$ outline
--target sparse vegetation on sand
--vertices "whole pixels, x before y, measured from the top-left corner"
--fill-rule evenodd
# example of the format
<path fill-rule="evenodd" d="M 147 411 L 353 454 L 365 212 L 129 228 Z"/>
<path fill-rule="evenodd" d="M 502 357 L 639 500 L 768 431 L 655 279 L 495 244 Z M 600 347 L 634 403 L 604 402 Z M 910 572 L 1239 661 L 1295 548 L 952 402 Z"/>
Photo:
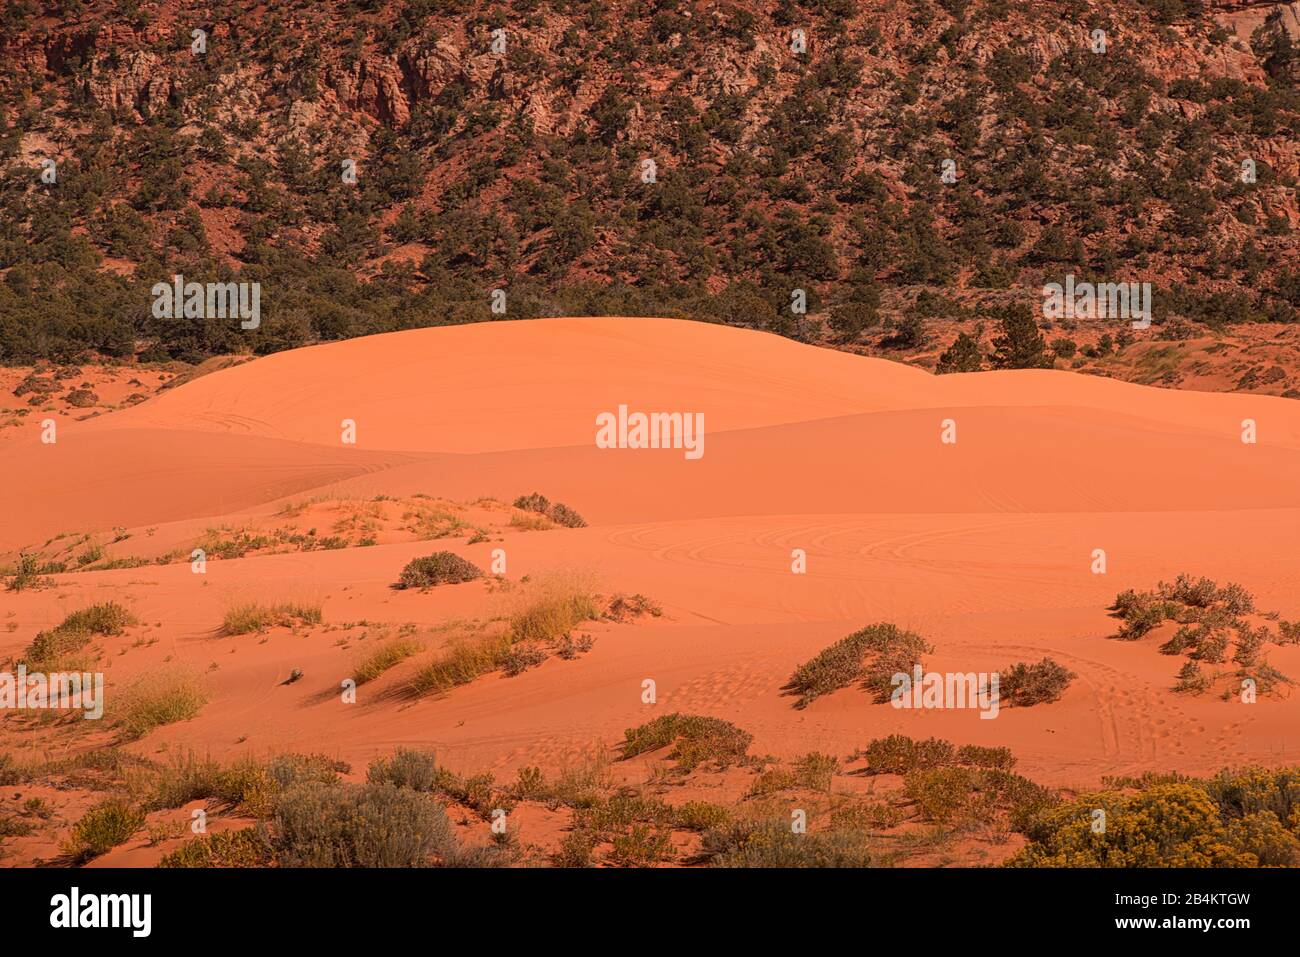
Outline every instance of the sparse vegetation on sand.
<path fill-rule="evenodd" d="M 247 602 L 232 606 L 226 611 L 221 631 L 228 636 L 233 636 L 259 632 L 274 627 L 291 627 L 297 624 L 316 625 L 323 623 L 322 605 L 296 602 L 284 602 L 273 604 Z"/>
<path fill-rule="evenodd" d="M 892 690 L 892 678 L 895 673 L 911 673 L 915 665 L 922 664 L 922 656 L 933 650 L 925 640 L 915 633 L 901 629 L 895 625 L 883 622 L 868 626 L 842 639 L 825 649 L 810 661 L 799 666 L 783 689 L 786 694 L 798 695 L 797 708 L 805 708 L 815 699 L 859 681 L 878 703 L 888 701 Z"/>
<path fill-rule="evenodd" d="M 38 633 L 23 653 L 23 660 L 28 670 L 34 672 L 50 672 L 79 669 L 72 667 L 81 663 L 71 657 L 81 651 L 94 637 L 120 635 L 128 627 L 137 623 L 135 617 L 122 605 L 110 601 L 89 606 L 70 614 L 55 628 Z"/>
<path fill-rule="evenodd" d="M 42 563 L 37 556 L 23 553 L 19 555 L 17 562 L 8 573 L 7 591 L 21 591 L 27 589 L 54 585 L 53 579 L 46 576 L 65 570 L 62 566 Z"/>
<path fill-rule="evenodd" d="M 405 751 L 371 764 L 366 784 L 347 783 L 338 777 L 339 764 L 319 755 L 282 755 L 263 764 L 249 761 L 224 769 L 209 765 L 203 776 L 202 796 L 188 788 L 166 788 L 173 801 L 188 793 L 189 799 L 208 795 L 260 820 L 258 826 L 192 840 L 164 858 L 163 867 L 235 866 L 356 867 L 481 866 L 509 863 L 513 852 L 509 847 L 465 848 L 458 841 L 434 792 L 436 784 L 453 785 L 456 777 L 436 767 L 432 753 Z"/>
<path fill-rule="evenodd" d="M 679 771 L 688 772 L 705 763 L 718 766 L 726 766 L 745 761 L 752 735 L 727 721 L 713 717 L 671 713 L 626 731 L 621 753 L 624 759 L 674 745 L 668 757 L 676 762 Z"/>
<path fill-rule="evenodd" d="M 545 496 L 535 492 L 528 495 L 519 496 L 513 504 L 515 508 L 542 515 L 554 524 L 571 528 L 584 527 L 588 524 L 577 512 L 565 504 L 557 502 L 553 503 Z"/>
<path fill-rule="evenodd" d="M 396 587 L 400 589 L 416 588 L 425 589 L 438 585 L 460 583 L 480 578 L 483 574 L 482 570 L 467 560 L 449 551 L 439 551 L 431 555 L 411 560 L 403 569 Z"/>
<path fill-rule="evenodd" d="M 1300 642 L 1300 623 L 1283 620 L 1275 613 L 1258 613 L 1253 596 L 1238 584 L 1231 583 L 1221 588 L 1212 579 L 1179 574 L 1173 583 L 1159 582 L 1154 591 L 1138 592 L 1130 589 L 1119 594 L 1108 611 L 1123 623 L 1114 638 L 1131 641 L 1142 638 L 1169 622 L 1179 625 L 1158 648 L 1162 654 L 1186 656 L 1188 660 L 1179 670 L 1174 690 L 1196 695 L 1219 687 L 1225 700 L 1239 694 L 1268 693 L 1293 682 L 1271 665 L 1262 651 L 1267 644 L 1286 645 Z"/>
<path fill-rule="evenodd" d="M 159 726 L 189 719 L 197 715 L 208 699 L 198 674 L 182 666 L 171 666 L 144 673 L 110 695 L 106 716 L 129 737 L 140 737 Z"/>
<path fill-rule="evenodd" d="M 868 762 L 864 772 L 868 774 L 893 774 L 904 775 L 914 771 L 956 765 L 1009 771 L 1015 765 L 1015 759 L 1010 750 L 1002 747 L 986 747 L 967 745 L 956 748 L 948 741 L 934 738 L 918 740 L 902 735 L 892 735 L 884 738 L 873 739 L 866 748 L 854 754 L 852 760 L 863 758 Z"/>

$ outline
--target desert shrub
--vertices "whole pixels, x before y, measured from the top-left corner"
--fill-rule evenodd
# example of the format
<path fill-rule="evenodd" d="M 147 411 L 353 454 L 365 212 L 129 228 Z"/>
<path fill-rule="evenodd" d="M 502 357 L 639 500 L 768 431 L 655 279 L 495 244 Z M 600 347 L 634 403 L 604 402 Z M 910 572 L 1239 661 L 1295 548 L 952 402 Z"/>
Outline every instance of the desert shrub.
<path fill-rule="evenodd" d="M 1198 664 L 1192 661 L 1188 661 L 1183 665 L 1178 674 L 1178 679 L 1174 687 L 1176 691 L 1196 694 L 1201 693 L 1209 689 L 1211 685 L 1211 679 L 1206 675 Z"/>
<path fill-rule="evenodd" d="M 91 808 L 73 827 L 70 839 L 64 850 L 79 862 L 101 855 L 128 840 L 145 822 L 145 813 L 120 799 L 109 799 Z"/>
<path fill-rule="evenodd" d="M 544 800 L 552 797 L 553 791 L 547 783 L 541 769 L 535 766 L 525 766 L 518 769 L 515 783 L 512 789 L 513 796 L 519 800 Z"/>
<path fill-rule="evenodd" d="M 165 868 L 265 867 L 273 862 L 272 848 L 269 839 L 261 827 L 249 827 L 243 829 L 206 834 L 188 842 L 162 858 L 157 866 Z"/>
<path fill-rule="evenodd" d="M 789 823 L 780 820 L 760 823 L 740 823 L 705 833 L 701 853 L 709 857 L 711 866 L 751 868 L 867 867 L 874 863 L 866 835 L 859 831 L 834 831 L 794 833 Z"/>
<path fill-rule="evenodd" d="M 1008 862 L 1009 866 L 1052 867 L 1201 867 L 1254 866 L 1258 860 L 1253 854 L 1232 845 L 1214 801 L 1203 788 L 1187 783 L 1158 784 L 1135 795 L 1111 791 L 1087 795 L 1044 808 L 1023 829 L 1031 842 Z M 1095 810 L 1104 811 L 1104 832 L 1094 833 L 1093 823 Z"/>
<path fill-rule="evenodd" d="M 811 751 L 797 759 L 790 768 L 778 768 L 766 770 L 756 778 L 749 792 L 749 796 L 758 796 L 793 788 L 802 788 L 829 792 L 834 774 L 838 772 L 840 766 L 837 758 Z"/>
<path fill-rule="evenodd" d="M 876 830 L 889 829 L 900 825 L 908 818 L 904 809 L 896 805 L 883 802 L 867 801 L 851 801 L 835 805 L 831 811 L 831 828 L 837 830 Z"/>
<path fill-rule="evenodd" d="M 888 701 L 893 689 L 892 680 L 895 673 L 910 673 L 924 654 L 932 650 L 920 636 L 889 623 L 878 623 L 851 634 L 825 649 L 810 661 L 799 666 L 782 690 L 786 693 L 800 696 L 795 707 L 804 708 L 818 697 L 847 686 L 860 679 L 877 702 Z"/>
<path fill-rule="evenodd" d="M 144 673 L 125 686 L 111 699 L 110 718 L 130 737 L 139 737 L 161 725 L 187 720 L 196 716 L 207 701 L 199 675 L 183 667 L 171 667 Z"/>
<path fill-rule="evenodd" d="M 1003 704 L 1022 707 L 1040 703 L 1049 703 L 1058 700 L 1076 675 L 1049 657 L 1035 664 L 1018 663 L 1000 672 L 999 697 Z"/>
<path fill-rule="evenodd" d="M 253 633 L 273 627 L 292 627 L 295 623 L 310 624 L 320 624 L 323 620 L 321 605 L 286 602 L 271 605 L 255 602 L 247 602 L 230 607 L 224 616 L 222 630 L 225 635 L 232 636 Z"/>
<path fill-rule="evenodd" d="M 731 820 L 731 812 L 724 806 L 707 802 L 690 801 L 676 808 L 676 826 L 688 830 L 704 832 L 711 829 L 725 826 Z"/>
<path fill-rule="evenodd" d="M 1164 599 L 1175 601 L 1192 607 L 1203 608 L 1209 607 L 1217 598 L 1218 590 L 1215 582 L 1205 577 L 1194 580 L 1184 573 L 1180 573 L 1172 584 L 1161 582 L 1157 584 L 1157 592 Z"/>
<path fill-rule="evenodd" d="M 720 718 L 672 713 L 626 731 L 622 754 L 624 759 L 675 744 L 668 756 L 675 761 L 679 770 L 690 771 L 707 761 L 723 767 L 744 760 L 753 735 Z"/>
<path fill-rule="evenodd" d="M 353 680 L 359 685 L 373 681 L 386 671 L 422 650 L 422 646 L 419 642 L 399 637 L 383 643 L 358 660 L 353 668 Z"/>
<path fill-rule="evenodd" d="M 956 752 L 955 763 L 979 768 L 1009 771 L 1015 765 L 1016 759 L 1007 747 L 987 747 L 972 745 L 962 745 Z"/>
<path fill-rule="evenodd" d="M 45 577 L 54 570 L 49 566 L 42 566 L 37 556 L 28 554 L 20 554 L 16 564 L 6 585 L 6 589 L 10 591 L 18 591 L 54 584 L 54 579 Z"/>
<path fill-rule="evenodd" d="M 61 670 L 67 656 L 81 650 L 96 636 L 111 636 L 120 634 L 128 627 L 136 623 L 136 619 L 123 606 L 111 601 L 90 606 L 70 614 L 55 628 L 38 633 L 24 651 L 24 662 L 29 670 L 45 672 Z"/>
<path fill-rule="evenodd" d="M 505 656 L 503 663 L 503 669 L 508 676 L 516 676 L 531 667 L 539 666 L 548 656 L 546 650 L 535 642 L 523 642 L 512 646 Z"/>
<path fill-rule="evenodd" d="M 442 584 L 455 584 L 480 578 L 483 573 L 476 565 L 449 551 L 440 551 L 428 556 L 413 559 L 403 568 L 397 587 L 402 589 L 411 588 L 427 588 Z"/>
<path fill-rule="evenodd" d="M 574 809 L 573 826 L 607 840 L 634 824 L 653 824 L 665 827 L 673 825 L 678 819 L 678 810 L 661 800 L 630 790 L 622 790 L 616 793 L 602 797 Z"/>
<path fill-rule="evenodd" d="M 580 514 L 566 505 L 557 502 L 553 504 L 546 514 L 549 519 L 556 524 L 564 527 L 573 528 L 585 527 L 587 523 Z"/>
<path fill-rule="evenodd" d="M 545 514 L 551 506 L 549 499 L 545 496 L 535 492 L 528 495 L 524 495 L 517 498 L 513 503 L 514 507 L 528 511 Z"/>
<path fill-rule="evenodd" d="M 968 768 L 954 766 L 912 771 L 905 776 L 904 793 L 916 806 L 923 820 L 933 823 L 948 824 L 955 823 L 960 816 L 986 818 L 991 810 L 987 803 L 980 801 L 975 791 L 977 772 Z"/>
<path fill-rule="evenodd" d="M 278 862 L 285 866 L 318 867 L 417 867 L 438 861 L 446 863 L 456 857 L 458 849 L 445 813 L 428 796 L 389 784 L 333 785 L 314 783 L 295 786 L 280 797 L 275 810 L 275 851 Z"/>
<path fill-rule="evenodd" d="M 1262 811 L 1269 811 L 1294 830 L 1300 830 L 1300 769 L 1292 768 L 1269 769 L 1261 768 L 1249 768 L 1238 771 L 1224 771 L 1204 782 L 1204 788 L 1226 818 L 1244 817 Z"/>
<path fill-rule="evenodd" d="M 594 645 L 594 639 L 589 633 L 576 636 L 569 634 L 558 640 L 554 646 L 554 651 L 557 656 L 565 660 L 572 660 L 589 651 Z"/>
<path fill-rule="evenodd" d="M 918 741 L 903 735 L 892 735 L 884 738 L 873 739 L 860 754 L 867 760 L 867 774 L 895 774 L 904 775 L 915 770 L 942 767 L 953 763 L 955 756 L 953 745 L 949 741 L 933 738 Z"/>
<path fill-rule="evenodd" d="M 368 767 L 367 780 L 373 784 L 384 784 L 423 792 L 434 790 L 439 780 L 439 772 L 433 752 L 398 748 L 390 758 L 378 758 Z"/>
<path fill-rule="evenodd" d="M 632 824 L 627 831 L 614 837 L 608 859 L 612 863 L 623 866 L 646 866 L 670 860 L 674 857 L 670 831 L 656 828 L 643 824 Z"/>
<path fill-rule="evenodd" d="M 350 769 L 346 763 L 340 762 L 321 754 L 284 753 L 275 756 L 268 760 L 265 766 L 266 774 L 275 788 L 282 791 L 300 784 L 313 783 L 331 784 L 338 781 L 340 773 L 347 773 Z"/>
<path fill-rule="evenodd" d="M 595 845 L 595 839 L 588 833 L 577 829 L 565 835 L 552 858 L 552 862 L 556 867 L 570 868 L 589 867 L 592 863 L 592 855 Z"/>
<path fill-rule="evenodd" d="M 626 622 L 645 615 L 660 617 L 663 613 L 662 608 L 652 600 L 641 594 L 636 594 L 629 596 L 620 593 L 613 597 L 603 617 L 608 620 L 619 622 Z"/>
<path fill-rule="evenodd" d="M 1269 811 L 1260 811 L 1229 822 L 1226 829 L 1226 840 L 1239 855 L 1251 855 L 1259 867 L 1293 867 L 1300 862 L 1300 840 L 1283 825 L 1276 815 Z"/>
<path fill-rule="evenodd" d="M 144 807 L 147 811 L 179 807 L 191 801 L 211 797 L 216 793 L 221 773 L 221 766 L 210 758 L 198 759 L 191 750 L 181 753 L 172 753 L 167 763 L 161 767 L 151 783 Z"/>

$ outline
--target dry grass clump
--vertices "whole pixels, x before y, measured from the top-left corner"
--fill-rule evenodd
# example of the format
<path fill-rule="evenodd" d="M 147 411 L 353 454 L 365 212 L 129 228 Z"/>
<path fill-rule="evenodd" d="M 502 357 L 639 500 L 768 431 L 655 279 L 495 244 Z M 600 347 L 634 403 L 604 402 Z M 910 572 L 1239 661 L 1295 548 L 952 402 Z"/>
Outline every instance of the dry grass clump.
<path fill-rule="evenodd" d="M 395 587 L 400 589 L 415 588 L 426 589 L 437 585 L 461 583 L 482 577 L 482 570 L 472 563 L 450 551 L 439 551 L 431 555 L 413 559 L 405 566 Z"/>
<path fill-rule="evenodd" d="M 299 623 L 309 625 L 321 624 L 323 620 L 322 605 L 288 602 L 270 604 L 248 602 L 233 606 L 226 611 L 221 632 L 229 636 L 246 634 L 263 631 L 272 627 L 291 627 Z"/>
<path fill-rule="evenodd" d="M 69 657 L 84 648 L 94 637 L 118 635 L 138 621 L 122 606 L 112 601 L 93 605 L 70 614 L 55 628 L 38 633 L 24 652 L 23 660 L 28 670 L 34 672 L 71 671 Z"/>
<path fill-rule="evenodd" d="M 108 718 L 130 737 L 140 737 L 159 726 L 193 718 L 199 713 L 207 699 L 199 674 L 181 666 L 177 666 L 148 672 L 139 676 L 109 698 Z"/>
<path fill-rule="evenodd" d="M 810 661 L 799 666 L 782 690 L 788 694 L 800 696 L 794 707 L 804 708 L 817 698 L 861 680 L 863 689 L 870 691 L 877 702 L 888 702 L 893 688 L 892 680 L 895 673 L 911 673 L 914 667 L 921 662 L 921 656 L 933 650 L 918 634 L 903 630 L 892 624 L 883 622 L 868 626 L 842 639 L 825 649 Z"/>
<path fill-rule="evenodd" d="M 590 577 L 575 571 L 557 571 L 535 582 L 518 596 L 509 615 L 509 627 L 513 641 L 555 642 L 565 637 L 578 625 L 585 621 L 599 619 L 600 613 Z"/>
<path fill-rule="evenodd" d="M 511 650 L 512 642 L 509 633 L 497 633 L 486 635 L 459 635 L 434 659 L 420 668 L 411 681 L 411 692 L 417 696 L 444 692 L 456 686 L 469 683 L 479 676 L 503 668 Z"/>
<path fill-rule="evenodd" d="M 752 735 L 727 721 L 713 717 L 672 713 L 626 731 L 622 748 L 622 758 L 627 759 L 637 755 L 674 745 L 668 756 L 675 761 L 678 771 L 688 772 L 707 762 L 719 767 L 725 767 L 745 760 Z"/>
<path fill-rule="evenodd" d="M 615 595 L 610 601 L 608 607 L 602 617 L 607 620 L 623 623 L 648 615 L 652 617 L 661 617 L 663 613 L 662 608 L 652 600 L 638 593 L 628 596 L 620 593 Z"/>
<path fill-rule="evenodd" d="M 360 658 L 353 667 L 352 677 L 358 686 L 373 681 L 389 669 L 420 652 L 424 648 L 420 642 L 402 637 L 397 637 L 382 643 Z"/>

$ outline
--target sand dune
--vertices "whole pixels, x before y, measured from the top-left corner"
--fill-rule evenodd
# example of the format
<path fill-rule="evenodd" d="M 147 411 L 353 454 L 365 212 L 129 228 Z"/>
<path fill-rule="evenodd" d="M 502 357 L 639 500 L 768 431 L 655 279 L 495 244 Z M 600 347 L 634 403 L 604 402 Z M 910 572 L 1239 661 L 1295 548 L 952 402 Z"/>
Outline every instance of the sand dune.
<path fill-rule="evenodd" d="M 57 587 L 5 595 L 16 629 L 0 636 L 0 653 L 15 653 L 69 611 L 108 596 L 128 603 L 146 625 L 138 641 L 110 656 L 110 683 L 176 660 L 207 672 L 212 698 L 197 719 L 159 729 L 133 748 L 190 747 L 220 756 L 289 748 L 325 751 L 361 763 L 398 745 L 426 745 L 465 770 L 553 764 L 663 710 L 718 714 L 754 732 L 758 752 L 849 751 L 890 731 L 1013 748 L 1035 779 L 1069 785 L 1147 769 L 1205 771 L 1230 763 L 1300 758 L 1288 735 L 1300 698 L 1272 697 L 1252 707 L 1170 691 L 1178 660 L 1158 654 L 1152 641 L 1117 642 L 1105 608 L 1117 593 L 1186 571 L 1245 584 L 1266 608 L 1300 616 L 1300 574 L 1291 558 L 1300 521 L 1300 406 L 1282 399 L 1155 390 L 1065 373 L 1001 373 L 940 378 L 886 362 L 813 349 L 762 334 L 667 320 L 568 319 L 423 330 L 287 352 L 204 377 L 129 410 L 66 426 L 55 448 L 10 438 L 3 448 L 1 545 L 33 545 L 62 530 L 125 527 L 159 552 L 189 542 L 204 526 L 272 518 L 285 503 L 305 498 L 435 495 L 467 501 L 539 490 L 580 510 L 590 528 L 506 532 L 472 544 L 465 538 L 212 561 L 203 577 L 182 564 L 57 575 Z M 596 647 L 578 661 L 551 661 L 514 679 L 492 674 L 446 696 L 411 700 L 398 693 L 416 661 L 385 675 L 351 708 L 338 706 L 337 687 L 366 643 L 352 623 L 374 636 L 409 622 L 436 650 L 446 621 L 499 615 L 503 597 L 476 583 L 418 592 L 390 588 L 408 559 L 446 546 L 486 567 L 495 548 L 506 549 L 512 581 L 566 566 L 595 570 L 603 591 L 650 594 L 666 613 L 652 622 L 592 625 Z M 848 688 L 797 712 L 780 690 L 795 666 L 847 632 L 881 619 L 922 631 L 934 644 L 933 669 L 986 670 L 1052 655 L 1080 675 L 1061 701 L 982 722 L 973 712 L 901 713 Z M 593 447 L 594 415 L 622 402 L 648 410 L 705 412 L 706 455 L 691 462 L 678 450 L 604 450 Z M 224 610 L 237 601 L 319 600 L 328 630 L 229 639 L 218 632 Z M 1282 672 L 1300 673 L 1300 650 L 1288 646 L 1272 658 Z M 357 448 L 339 443 L 340 419 L 357 419 Z M 658 705 L 640 703 L 643 678 L 659 682 Z M 1259 442 L 1241 442 L 1241 419 L 1256 419 Z M 957 444 L 940 443 L 941 420 L 956 420 Z M 808 574 L 791 574 L 792 550 L 807 552 Z M 1107 574 L 1090 570 L 1094 548 L 1107 550 Z M 281 684 L 294 667 L 306 673 L 301 683 Z"/>

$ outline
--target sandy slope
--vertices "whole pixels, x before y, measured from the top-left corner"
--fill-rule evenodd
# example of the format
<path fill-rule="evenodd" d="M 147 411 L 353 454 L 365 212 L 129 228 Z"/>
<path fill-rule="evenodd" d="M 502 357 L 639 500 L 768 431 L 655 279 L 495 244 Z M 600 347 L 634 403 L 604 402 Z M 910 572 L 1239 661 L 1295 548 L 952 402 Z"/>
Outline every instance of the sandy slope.
<path fill-rule="evenodd" d="M 612 745 L 626 727 L 672 709 L 721 715 L 755 732 L 758 753 L 847 752 L 891 731 L 1013 747 L 1030 776 L 1064 785 L 1153 768 L 1203 771 L 1244 761 L 1300 760 L 1297 696 L 1244 705 L 1170 691 L 1179 660 L 1157 654 L 1155 639 L 1120 644 L 1103 610 L 1117 592 L 1186 571 L 1242 582 L 1267 608 L 1300 618 L 1294 543 L 1300 524 L 1300 405 L 1274 398 L 1161 391 L 1055 371 L 936 378 L 902 366 L 802 346 L 768 335 L 668 320 L 572 319 L 423 330 L 298 350 L 204 377 L 132 409 L 65 427 L 56 448 L 40 445 L 34 432 L 0 446 L 0 548 L 37 542 L 61 531 L 126 525 L 158 551 L 189 541 L 205 526 L 272 514 L 284 501 L 311 496 L 435 494 L 464 500 L 539 490 L 580 510 L 591 528 L 507 533 L 503 542 L 410 543 L 212 562 L 202 577 L 183 564 L 61 575 L 56 588 L 3 596 L 14 630 L 0 633 L 0 654 L 14 653 L 71 609 L 110 596 L 129 603 L 147 625 L 128 640 L 105 640 L 111 685 L 170 659 L 205 670 L 213 697 L 197 720 L 160 729 L 135 746 L 144 754 L 178 744 L 221 755 L 292 749 L 324 750 L 358 763 L 398 745 L 428 745 L 462 769 L 559 763 L 598 739 Z M 477 582 L 413 594 L 388 587 L 409 558 L 447 546 L 486 566 L 492 548 L 506 548 L 511 580 L 566 565 L 596 570 L 605 591 L 643 592 L 664 605 L 664 619 L 593 627 L 595 650 L 576 661 L 553 660 L 516 678 L 488 677 L 440 698 L 411 701 L 397 693 L 417 661 L 398 667 L 345 707 L 335 694 L 358 652 L 387 626 L 415 622 L 436 649 L 440 622 L 499 613 L 502 599 Z M 981 721 L 974 712 L 898 712 L 848 688 L 797 712 L 779 690 L 795 665 L 851 630 L 882 618 L 923 631 L 937 649 L 926 665 L 937 670 L 990 670 L 1050 654 L 1080 674 L 1062 701 Z M 706 456 L 687 462 L 679 451 L 596 450 L 593 416 L 622 402 L 644 409 L 706 412 Z M 322 599 L 329 630 L 222 639 L 216 632 L 224 609 L 235 600 Z M 358 420 L 358 448 L 341 446 L 337 430 L 342 417 Z M 1271 655 L 1280 670 L 1300 676 L 1300 649 Z M 1241 443 L 1240 421 L 1257 419 L 1259 443 Z M 939 443 L 943 418 L 957 420 L 957 445 Z M 1107 550 L 1108 574 L 1090 573 L 1092 549 Z M 658 682 L 658 705 L 640 703 L 644 678 Z M 790 573 L 794 548 L 808 551 L 808 574 Z M 307 676 L 294 686 L 280 684 L 294 667 Z M 344 624 L 372 622 L 365 640 Z"/>

